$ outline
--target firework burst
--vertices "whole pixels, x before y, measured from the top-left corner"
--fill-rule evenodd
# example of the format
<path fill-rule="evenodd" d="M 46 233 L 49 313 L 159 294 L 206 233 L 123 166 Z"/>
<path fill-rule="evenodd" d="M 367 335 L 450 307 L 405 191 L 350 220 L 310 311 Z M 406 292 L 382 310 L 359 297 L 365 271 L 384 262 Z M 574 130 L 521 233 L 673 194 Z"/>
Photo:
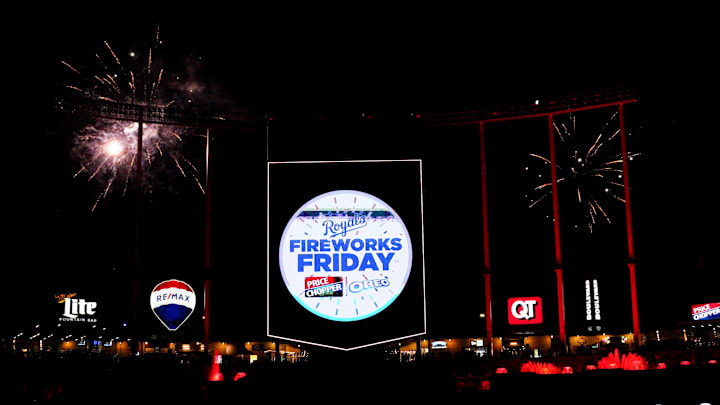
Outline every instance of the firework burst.
<path fill-rule="evenodd" d="M 182 154 L 183 141 L 189 137 L 206 136 L 190 133 L 184 128 L 154 124 L 143 124 L 142 149 L 141 156 L 138 156 L 138 122 L 103 119 L 97 119 L 75 132 L 73 153 L 79 162 L 79 167 L 74 176 L 100 183 L 100 191 L 92 207 L 92 212 L 97 209 L 100 202 L 114 192 L 125 196 L 139 158 L 143 161 L 143 166 L 157 171 L 172 167 L 183 177 L 192 180 L 201 192 L 205 192 L 199 178 L 201 174 L 190 160 Z M 78 67 L 66 61 L 60 61 L 71 77 L 70 84 L 65 85 L 65 89 L 73 96 L 87 99 L 118 103 L 158 107 L 177 106 L 176 99 L 184 94 L 169 95 L 169 91 L 163 92 L 164 67 L 158 65 L 158 56 L 161 49 L 160 31 L 158 27 L 153 44 L 147 48 L 147 54 L 143 56 L 133 51 L 127 51 L 128 61 L 123 60 L 109 42 L 103 41 L 88 66 Z M 187 102 L 191 102 L 192 86 L 188 86 Z M 152 174 L 146 172 L 142 182 L 147 183 Z M 176 80 L 180 80 L 181 75 L 174 75 Z M 178 84 L 174 88 L 184 88 Z M 167 176 L 153 176 L 157 178 Z"/>
<path fill-rule="evenodd" d="M 590 136 L 578 130 L 577 117 L 571 113 L 565 121 L 558 120 L 553 123 L 555 136 L 559 139 L 556 164 L 558 189 L 562 197 L 571 193 L 574 202 L 575 214 L 572 219 L 575 223 L 574 227 L 578 228 L 582 225 L 592 233 L 595 227 L 601 223 L 612 224 L 612 218 L 610 205 L 616 203 L 625 204 L 622 162 L 622 156 L 619 150 L 619 128 L 617 124 L 617 111 L 604 122 L 598 133 Z M 534 184 L 531 192 L 527 194 L 530 209 L 545 201 L 551 200 L 552 190 L 552 181 L 542 181 L 543 176 L 539 175 L 540 182 Z M 551 164 L 550 158 L 537 154 L 529 154 L 531 162 L 526 167 L 526 172 L 532 172 L 531 167 L 540 165 L 546 168 Z M 628 152 L 628 159 L 632 160 L 640 154 Z"/>

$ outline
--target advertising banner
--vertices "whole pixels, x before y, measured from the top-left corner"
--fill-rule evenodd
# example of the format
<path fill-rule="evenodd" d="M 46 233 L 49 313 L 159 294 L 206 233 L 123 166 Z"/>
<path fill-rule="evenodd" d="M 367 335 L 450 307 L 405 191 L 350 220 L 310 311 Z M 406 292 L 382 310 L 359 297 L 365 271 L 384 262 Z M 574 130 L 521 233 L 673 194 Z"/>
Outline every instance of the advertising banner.
<path fill-rule="evenodd" d="M 508 323 L 511 325 L 519 325 L 540 324 L 543 322 L 542 301 L 541 297 L 518 297 L 508 299 Z"/>
<path fill-rule="evenodd" d="M 177 330 L 191 315 L 196 305 L 196 296 L 194 291 L 190 285 L 180 280 L 173 279 L 160 282 L 152 291 L 150 297 L 150 307 L 158 319 L 168 330 L 173 331 Z"/>
<path fill-rule="evenodd" d="M 720 319 L 720 302 L 715 302 L 717 303 L 712 303 L 696 305 L 692 305 L 692 316 L 693 320 L 697 321 L 714 320 Z"/>
<path fill-rule="evenodd" d="M 79 295 L 75 292 L 70 293 L 61 293 L 55 294 L 55 298 L 61 306 L 60 316 L 58 317 L 58 321 L 62 323 L 85 323 L 94 324 L 98 322 L 97 317 L 98 303 L 83 296 Z"/>
<path fill-rule="evenodd" d="M 280 246 L 280 269 L 288 290 L 302 306 L 315 315 L 331 320 L 348 322 L 368 318 L 384 310 L 401 294 L 411 270 L 412 258 L 412 246 L 408 232 L 401 218 L 389 205 L 372 195 L 355 190 L 341 190 L 322 194 L 304 204 L 293 216 L 286 227 Z"/>
<path fill-rule="evenodd" d="M 424 333 L 425 327 L 424 283 L 424 266 L 422 258 L 422 205 L 420 161 L 354 161 L 350 162 L 322 162 L 268 163 L 268 201 L 268 336 L 348 350 Z M 302 193 L 289 193 L 285 184 L 298 177 L 313 179 Z"/>

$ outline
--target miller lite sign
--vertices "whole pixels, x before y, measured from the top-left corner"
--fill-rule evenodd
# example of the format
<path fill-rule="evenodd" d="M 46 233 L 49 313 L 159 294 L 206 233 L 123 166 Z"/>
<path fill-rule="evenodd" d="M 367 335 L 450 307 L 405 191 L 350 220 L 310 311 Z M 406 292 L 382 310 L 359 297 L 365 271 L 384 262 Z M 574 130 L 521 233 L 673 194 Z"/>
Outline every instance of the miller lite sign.
<path fill-rule="evenodd" d="M 540 324 L 543 322 L 542 306 L 542 299 L 539 297 L 518 297 L 508 299 L 508 321 L 510 325 L 517 325 Z"/>
<path fill-rule="evenodd" d="M 63 311 L 62 315 L 58 320 L 62 322 L 81 322 L 94 323 L 98 320 L 92 316 L 96 315 L 97 302 L 91 301 L 87 301 L 82 298 L 74 298 L 78 293 L 70 293 L 68 294 L 56 294 L 55 297 L 57 299 L 59 304 L 63 304 Z"/>

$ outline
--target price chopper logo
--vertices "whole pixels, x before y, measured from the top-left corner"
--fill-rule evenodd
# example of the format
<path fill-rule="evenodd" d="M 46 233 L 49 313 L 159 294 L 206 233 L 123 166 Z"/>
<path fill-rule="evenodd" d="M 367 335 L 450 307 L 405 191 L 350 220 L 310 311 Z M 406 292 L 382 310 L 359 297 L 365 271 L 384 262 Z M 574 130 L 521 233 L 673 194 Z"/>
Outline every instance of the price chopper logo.
<path fill-rule="evenodd" d="M 692 305 L 692 314 L 693 320 L 697 321 L 710 320 L 720 319 L 720 301 L 715 303 L 711 303 L 699 305 Z"/>
<path fill-rule="evenodd" d="M 336 321 L 354 321 L 364 319 L 379 313 L 391 304 L 404 288 L 411 270 L 412 258 L 412 247 L 408 232 L 399 216 L 390 206 L 374 196 L 359 191 L 341 190 L 320 195 L 307 202 L 295 213 L 286 226 L 280 245 L 279 254 L 280 270 L 288 290 L 303 307 L 317 316 Z"/>
<path fill-rule="evenodd" d="M 508 321 L 510 325 L 516 325 L 539 324 L 543 322 L 542 309 L 542 301 L 540 297 L 520 297 L 518 298 L 510 298 L 508 301 Z"/>
<path fill-rule="evenodd" d="M 96 314 L 97 302 L 87 301 L 84 299 L 74 298 L 78 293 L 70 293 L 68 294 L 56 294 L 55 297 L 58 301 L 59 304 L 63 304 L 63 313 L 59 320 L 65 322 L 82 322 L 93 323 L 97 322 L 97 319 L 87 316 Z"/>
<path fill-rule="evenodd" d="M 177 330 L 191 315 L 196 305 L 196 297 L 194 291 L 190 285 L 180 280 L 172 279 L 160 283 L 153 289 L 150 299 L 150 304 L 151 308 L 159 320 L 168 330 L 173 331 Z"/>
<path fill-rule="evenodd" d="M 305 280 L 306 289 L 305 290 L 305 297 L 322 297 L 343 296 L 343 292 L 344 278 L 340 277 L 307 277 Z"/>

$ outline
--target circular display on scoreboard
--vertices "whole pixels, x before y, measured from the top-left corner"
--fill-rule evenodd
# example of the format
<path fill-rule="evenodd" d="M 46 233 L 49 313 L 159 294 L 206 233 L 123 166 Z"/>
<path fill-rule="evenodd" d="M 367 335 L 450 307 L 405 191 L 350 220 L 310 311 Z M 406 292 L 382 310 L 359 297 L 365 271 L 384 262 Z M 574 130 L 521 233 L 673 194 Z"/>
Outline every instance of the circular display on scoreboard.
<path fill-rule="evenodd" d="M 390 206 L 375 196 L 363 192 L 350 190 L 339 190 L 317 196 L 300 207 L 288 222 L 283 233 L 279 249 L 279 262 L 282 275 L 289 292 L 305 309 L 318 316 L 329 320 L 347 322 L 365 319 L 380 313 L 394 301 L 402 291 L 408 279 L 412 265 L 412 248 L 409 234 L 401 218 Z"/>

